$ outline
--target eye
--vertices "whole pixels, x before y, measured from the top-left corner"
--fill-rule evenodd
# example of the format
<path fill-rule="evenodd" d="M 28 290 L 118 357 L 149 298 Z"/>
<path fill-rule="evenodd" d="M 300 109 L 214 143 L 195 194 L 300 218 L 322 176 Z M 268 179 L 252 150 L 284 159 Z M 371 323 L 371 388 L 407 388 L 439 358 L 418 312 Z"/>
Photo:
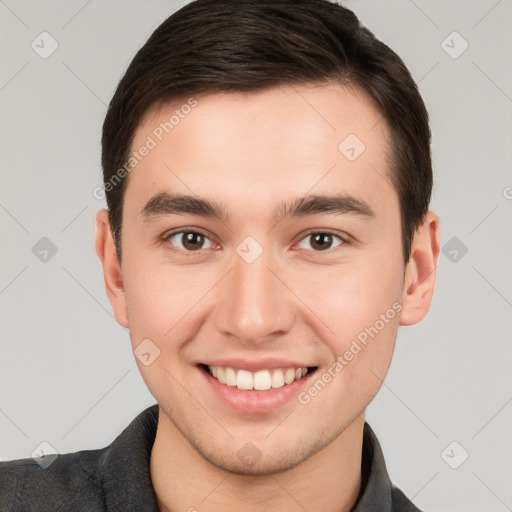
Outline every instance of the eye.
<path fill-rule="evenodd" d="M 302 249 L 312 249 L 317 252 L 324 251 L 328 250 L 334 247 L 341 245 L 346 242 L 342 238 L 338 236 L 328 232 L 317 232 L 313 233 L 310 233 L 306 236 L 299 242 L 298 247 Z M 310 242 L 306 241 L 310 240 Z"/>
<path fill-rule="evenodd" d="M 202 249 L 212 248 L 214 244 L 204 234 L 194 231 L 178 231 L 170 234 L 164 237 L 164 241 L 165 241 L 177 247 L 183 251 L 192 252 L 196 252 Z"/>

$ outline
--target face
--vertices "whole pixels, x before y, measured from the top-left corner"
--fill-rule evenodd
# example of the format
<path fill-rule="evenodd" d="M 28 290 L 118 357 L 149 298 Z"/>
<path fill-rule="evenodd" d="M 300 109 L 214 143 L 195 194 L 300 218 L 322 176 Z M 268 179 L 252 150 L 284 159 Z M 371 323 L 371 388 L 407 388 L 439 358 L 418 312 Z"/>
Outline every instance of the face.
<path fill-rule="evenodd" d="M 261 474 L 292 468 L 323 449 L 364 415 L 364 411 L 382 383 L 391 361 L 405 291 L 398 196 L 389 179 L 387 127 L 365 95 L 338 85 L 281 87 L 256 93 L 211 94 L 152 110 L 136 132 L 132 148 L 151 147 L 130 173 L 125 194 L 122 227 L 122 259 L 116 292 L 109 294 L 118 321 L 129 328 L 134 352 L 146 354 L 136 364 L 166 419 L 203 458 L 224 469 L 244 474 Z M 172 128 L 165 124 L 178 109 Z"/>

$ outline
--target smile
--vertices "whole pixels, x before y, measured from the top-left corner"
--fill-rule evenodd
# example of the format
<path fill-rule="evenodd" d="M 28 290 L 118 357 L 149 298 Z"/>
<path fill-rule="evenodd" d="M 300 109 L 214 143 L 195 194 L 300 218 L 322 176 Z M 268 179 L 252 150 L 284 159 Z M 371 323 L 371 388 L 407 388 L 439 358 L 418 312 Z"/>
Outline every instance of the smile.
<path fill-rule="evenodd" d="M 290 368 L 263 370 L 252 372 L 242 369 L 236 369 L 231 367 L 211 366 L 206 366 L 209 373 L 222 384 L 242 390 L 249 390 L 264 391 L 285 386 L 303 378 L 308 372 L 308 367 L 298 368 Z"/>

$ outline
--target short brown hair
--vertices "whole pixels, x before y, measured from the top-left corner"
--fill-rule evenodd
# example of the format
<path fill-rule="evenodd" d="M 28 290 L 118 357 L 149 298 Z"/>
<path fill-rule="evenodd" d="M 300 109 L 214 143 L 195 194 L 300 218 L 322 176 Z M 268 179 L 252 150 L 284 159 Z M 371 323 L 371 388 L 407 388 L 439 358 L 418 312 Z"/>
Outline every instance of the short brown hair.
<path fill-rule="evenodd" d="M 256 91 L 287 84 L 316 84 L 332 81 L 362 90 L 372 101 L 390 128 L 390 178 L 399 196 L 404 263 L 408 261 L 415 231 L 423 221 L 429 206 L 433 182 L 430 147 L 431 136 L 427 110 L 416 85 L 401 58 L 362 25 L 352 11 L 327 0 L 194 0 L 167 18 L 153 33 L 131 62 L 110 103 L 103 126 L 102 145 L 102 164 L 105 184 L 110 183 L 127 161 L 135 132 L 144 115 L 154 105 L 201 93 L 215 92 Z M 112 233 L 116 246 L 117 255 L 121 260 L 121 226 L 126 175 L 122 172 L 123 179 L 106 190 Z"/>

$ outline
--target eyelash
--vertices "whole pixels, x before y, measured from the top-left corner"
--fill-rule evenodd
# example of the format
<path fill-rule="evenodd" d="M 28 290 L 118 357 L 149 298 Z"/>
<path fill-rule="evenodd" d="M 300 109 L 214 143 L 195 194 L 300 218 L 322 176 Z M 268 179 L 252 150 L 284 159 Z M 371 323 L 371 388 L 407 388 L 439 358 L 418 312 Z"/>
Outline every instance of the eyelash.
<path fill-rule="evenodd" d="M 177 248 L 170 242 L 171 238 L 177 235 L 190 234 L 200 235 L 211 242 L 211 244 L 218 245 L 212 242 L 208 236 L 200 231 L 194 230 L 184 230 L 180 230 L 165 234 L 162 238 L 162 241 L 170 245 L 173 251 L 188 254 L 200 253 L 204 250 L 203 248 L 193 251 Z M 312 251 L 316 253 L 328 253 L 337 247 L 348 244 L 349 242 L 348 237 L 341 236 L 328 230 L 317 230 L 315 231 L 311 231 L 305 234 L 299 241 L 299 243 L 309 237 L 316 235 L 327 235 L 337 239 L 341 242 L 337 245 L 324 250 Z"/>

